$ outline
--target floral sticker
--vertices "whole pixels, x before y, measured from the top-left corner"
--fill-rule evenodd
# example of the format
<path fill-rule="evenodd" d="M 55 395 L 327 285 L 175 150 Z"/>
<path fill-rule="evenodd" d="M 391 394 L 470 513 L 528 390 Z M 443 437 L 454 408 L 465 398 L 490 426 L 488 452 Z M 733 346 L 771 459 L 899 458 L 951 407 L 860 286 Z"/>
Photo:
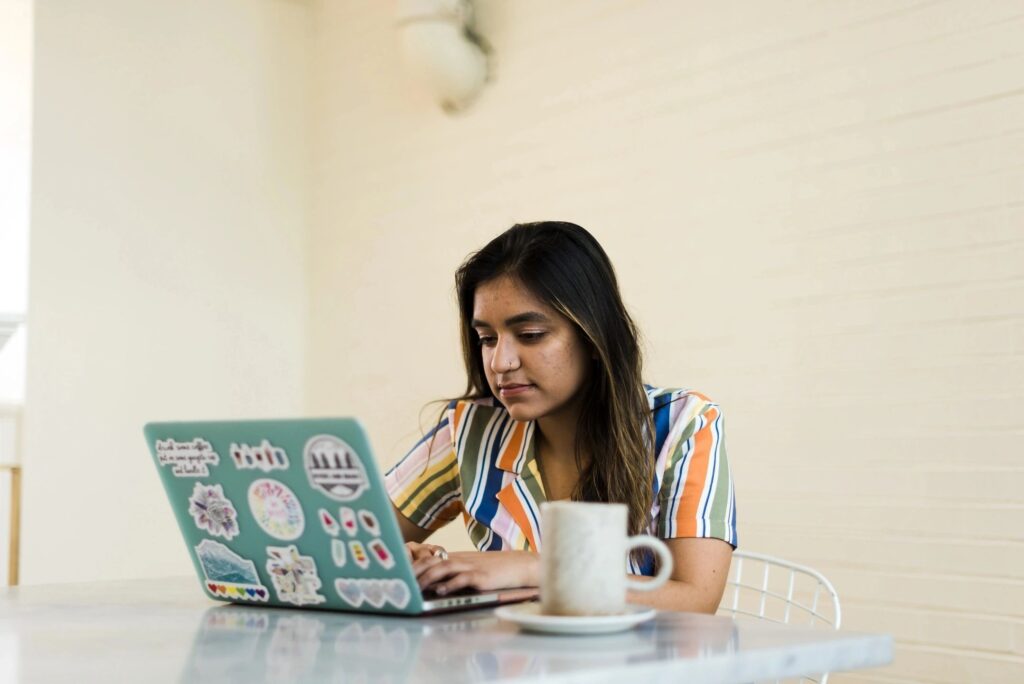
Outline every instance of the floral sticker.
<path fill-rule="evenodd" d="M 239 533 L 237 512 L 229 499 L 225 497 L 221 485 L 208 485 L 201 483 L 196 483 L 189 501 L 189 511 L 198 527 L 208 532 L 213 536 L 219 536 L 229 541 Z"/>
<path fill-rule="evenodd" d="M 266 533 L 275 538 L 287 541 L 296 539 L 303 533 L 305 520 L 301 505 L 292 491 L 282 483 L 271 479 L 258 479 L 251 484 L 248 493 L 248 503 L 253 516 L 257 523 Z"/>
<path fill-rule="evenodd" d="M 319 604 L 327 599 L 316 592 L 323 584 L 318 576 L 314 558 L 300 555 L 295 545 L 285 547 L 267 547 L 268 560 L 266 566 L 278 596 L 279 600 L 296 605 Z"/>

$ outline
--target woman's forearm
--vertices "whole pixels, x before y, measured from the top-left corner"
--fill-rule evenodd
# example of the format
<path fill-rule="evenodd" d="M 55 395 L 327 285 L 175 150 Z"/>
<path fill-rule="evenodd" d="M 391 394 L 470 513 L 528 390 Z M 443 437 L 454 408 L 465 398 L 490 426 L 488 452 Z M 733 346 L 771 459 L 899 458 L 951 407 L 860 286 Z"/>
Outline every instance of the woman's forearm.
<path fill-rule="evenodd" d="M 637 591 L 629 591 L 627 597 L 628 602 L 636 604 L 646 605 L 662 610 L 696 612 L 712 614 L 717 610 L 721 597 L 721 593 L 711 588 L 679 580 L 668 580 L 665 584 L 657 589 L 645 592 Z M 648 580 L 650 578 L 640 578 L 630 575 L 630 579 Z"/>

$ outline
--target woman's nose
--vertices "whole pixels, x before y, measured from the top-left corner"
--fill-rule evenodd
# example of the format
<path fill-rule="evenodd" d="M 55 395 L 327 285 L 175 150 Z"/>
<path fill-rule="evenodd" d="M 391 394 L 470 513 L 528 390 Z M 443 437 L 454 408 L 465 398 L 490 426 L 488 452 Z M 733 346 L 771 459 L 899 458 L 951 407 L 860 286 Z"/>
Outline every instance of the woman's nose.
<path fill-rule="evenodd" d="M 518 367 L 519 363 L 518 353 L 515 344 L 507 339 L 504 340 L 500 339 L 496 343 L 494 353 L 491 358 L 491 368 L 494 373 L 506 373 Z"/>

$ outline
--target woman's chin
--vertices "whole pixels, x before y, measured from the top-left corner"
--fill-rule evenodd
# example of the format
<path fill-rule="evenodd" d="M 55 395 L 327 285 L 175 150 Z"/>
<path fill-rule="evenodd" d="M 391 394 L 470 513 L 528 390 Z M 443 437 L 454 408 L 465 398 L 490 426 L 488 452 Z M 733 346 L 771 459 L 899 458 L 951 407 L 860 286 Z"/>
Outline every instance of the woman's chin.
<path fill-rule="evenodd" d="M 517 422 L 527 422 L 536 418 L 536 412 L 521 403 L 511 402 L 507 404 L 503 403 L 512 419 Z"/>

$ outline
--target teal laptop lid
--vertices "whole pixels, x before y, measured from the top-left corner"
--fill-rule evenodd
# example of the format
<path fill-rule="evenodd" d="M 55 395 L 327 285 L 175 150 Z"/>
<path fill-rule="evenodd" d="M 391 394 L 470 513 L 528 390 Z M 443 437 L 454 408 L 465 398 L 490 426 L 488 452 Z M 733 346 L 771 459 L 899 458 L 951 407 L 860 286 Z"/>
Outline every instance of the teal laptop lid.
<path fill-rule="evenodd" d="M 416 614 L 424 611 L 424 602 L 407 556 L 393 510 L 363 428 L 355 418 L 250 421 L 147 423 L 144 434 L 205 593 L 212 598 L 236 603 L 384 613 Z"/>

